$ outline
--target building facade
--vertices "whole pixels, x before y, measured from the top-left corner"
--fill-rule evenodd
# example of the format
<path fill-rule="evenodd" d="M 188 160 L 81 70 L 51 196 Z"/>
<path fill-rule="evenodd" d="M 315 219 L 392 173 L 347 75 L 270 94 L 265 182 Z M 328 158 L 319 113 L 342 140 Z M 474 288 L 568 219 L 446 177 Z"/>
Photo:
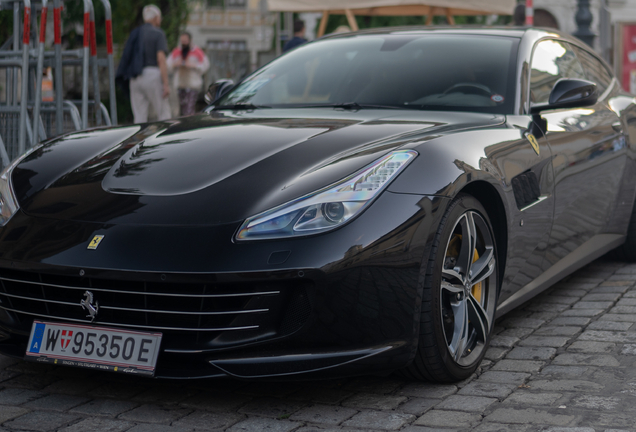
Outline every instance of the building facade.
<path fill-rule="evenodd" d="M 590 10 L 593 17 L 591 28 L 597 35 L 594 42 L 594 49 L 608 61 L 613 64 L 616 44 L 615 37 L 616 27 L 621 23 L 636 23 L 636 0 L 590 0 Z M 577 29 L 575 18 L 579 0 L 534 0 L 535 14 L 535 24 L 543 26 L 554 27 L 572 35 Z"/>
<path fill-rule="evenodd" d="M 192 34 L 193 43 L 201 47 L 209 55 L 211 66 L 205 78 L 205 85 L 220 79 L 229 78 L 236 81 L 259 66 L 259 56 L 263 53 L 269 52 L 273 49 L 274 27 L 274 16 L 268 12 L 266 0 L 194 0 L 186 31 Z"/>

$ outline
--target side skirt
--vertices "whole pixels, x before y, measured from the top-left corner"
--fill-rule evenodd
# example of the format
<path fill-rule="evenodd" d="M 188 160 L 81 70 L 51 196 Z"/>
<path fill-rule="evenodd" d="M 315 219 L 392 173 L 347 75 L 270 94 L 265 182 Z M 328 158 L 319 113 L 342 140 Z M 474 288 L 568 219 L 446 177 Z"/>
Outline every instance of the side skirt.
<path fill-rule="evenodd" d="M 600 234 L 591 238 L 547 270 L 540 276 L 529 283 L 498 306 L 496 313 L 496 318 L 500 317 L 531 298 L 548 288 L 564 277 L 579 269 L 601 256 L 624 243 L 626 238 L 625 235 L 615 234 Z"/>

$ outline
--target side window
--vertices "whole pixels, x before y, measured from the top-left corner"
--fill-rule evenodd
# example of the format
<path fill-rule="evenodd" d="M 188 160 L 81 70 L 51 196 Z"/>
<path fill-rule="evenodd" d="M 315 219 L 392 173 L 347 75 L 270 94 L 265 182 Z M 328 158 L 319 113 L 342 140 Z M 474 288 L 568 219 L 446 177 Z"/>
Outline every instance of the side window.
<path fill-rule="evenodd" d="M 608 88 L 611 83 L 613 76 L 603 63 L 590 53 L 587 51 L 578 47 L 573 47 L 579 59 L 583 65 L 587 76 L 587 79 L 596 83 L 599 96 Z"/>
<path fill-rule="evenodd" d="M 555 83 L 562 78 L 570 78 L 587 79 L 582 66 L 571 47 L 561 42 L 554 40 L 545 40 L 538 43 L 533 54 L 531 64 L 530 87 L 530 101 L 533 103 L 548 103 L 550 93 Z"/>

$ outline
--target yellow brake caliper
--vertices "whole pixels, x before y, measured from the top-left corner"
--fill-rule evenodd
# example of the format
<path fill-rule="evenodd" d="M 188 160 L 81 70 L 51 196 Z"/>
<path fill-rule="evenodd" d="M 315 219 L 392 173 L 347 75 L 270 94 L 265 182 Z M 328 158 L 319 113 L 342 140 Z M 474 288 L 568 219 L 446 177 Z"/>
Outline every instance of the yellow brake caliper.
<path fill-rule="evenodd" d="M 459 234 L 455 234 L 451 239 L 448 246 L 446 257 L 452 257 L 456 258 L 459 254 L 459 249 L 461 244 L 462 236 Z M 471 292 L 474 298 L 481 304 L 482 302 L 482 283 L 484 282 L 479 282 L 471 287 Z M 473 263 L 479 259 L 479 253 L 475 248 L 474 253 Z"/>
<path fill-rule="evenodd" d="M 484 282 L 480 282 L 472 286 L 471 291 L 474 298 L 481 304 L 482 302 L 482 283 Z M 473 263 L 477 261 L 479 259 L 479 255 L 477 250 L 475 248 L 474 252 L 474 256 Z"/>

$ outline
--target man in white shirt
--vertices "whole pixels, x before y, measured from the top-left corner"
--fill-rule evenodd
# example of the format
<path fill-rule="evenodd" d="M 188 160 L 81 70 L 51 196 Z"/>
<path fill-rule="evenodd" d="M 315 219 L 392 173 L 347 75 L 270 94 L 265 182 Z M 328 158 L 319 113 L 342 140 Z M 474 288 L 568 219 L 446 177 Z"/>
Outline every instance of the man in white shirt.
<path fill-rule="evenodd" d="M 160 29 L 161 21 L 161 11 L 156 5 L 146 5 L 143 10 L 143 18 L 145 23 L 141 28 L 141 41 L 143 45 L 143 67 L 142 74 L 130 80 L 131 102 L 135 123 L 143 123 L 148 121 L 149 106 L 152 106 L 159 120 L 165 120 L 171 117 L 170 107 L 168 97 L 170 92 L 168 78 L 166 58 L 168 51 L 165 33 Z"/>

